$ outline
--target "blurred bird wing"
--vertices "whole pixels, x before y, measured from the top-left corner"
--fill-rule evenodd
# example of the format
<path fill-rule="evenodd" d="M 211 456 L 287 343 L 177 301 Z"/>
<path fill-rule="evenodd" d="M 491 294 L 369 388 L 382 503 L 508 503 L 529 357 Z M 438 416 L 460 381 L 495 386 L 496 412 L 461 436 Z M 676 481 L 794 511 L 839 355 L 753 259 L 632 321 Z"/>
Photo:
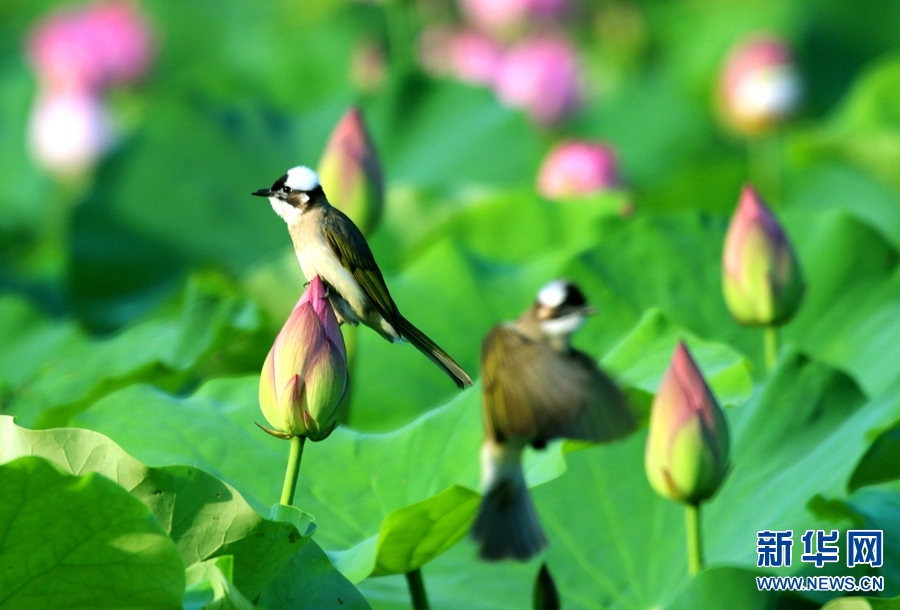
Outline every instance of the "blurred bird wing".
<path fill-rule="evenodd" d="M 341 263 L 351 274 L 382 317 L 391 322 L 396 314 L 396 307 L 390 295 L 385 282 L 366 240 L 354 223 L 339 210 L 332 208 L 324 217 L 322 227 L 328 244 Z"/>
<path fill-rule="evenodd" d="M 482 376 L 485 423 L 489 434 L 500 441 L 508 437 L 521 437 L 536 441 L 546 441 L 559 437 L 592 441 L 606 441 L 622 436 L 634 428 L 634 421 L 621 392 L 613 381 L 599 369 L 587 355 L 575 351 L 570 355 L 561 355 L 548 346 L 531 340 L 510 328 L 498 326 L 489 333 L 484 342 L 482 353 Z"/>
<path fill-rule="evenodd" d="M 585 408 L 578 413 L 562 436 L 567 438 L 597 442 L 611 441 L 624 436 L 636 429 L 637 423 L 634 415 L 628 406 L 626 397 L 614 380 L 599 368 L 592 357 L 577 350 L 572 350 L 567 357 L 582 367 L 588 380 L 588 391 L 589 401 Z"/>

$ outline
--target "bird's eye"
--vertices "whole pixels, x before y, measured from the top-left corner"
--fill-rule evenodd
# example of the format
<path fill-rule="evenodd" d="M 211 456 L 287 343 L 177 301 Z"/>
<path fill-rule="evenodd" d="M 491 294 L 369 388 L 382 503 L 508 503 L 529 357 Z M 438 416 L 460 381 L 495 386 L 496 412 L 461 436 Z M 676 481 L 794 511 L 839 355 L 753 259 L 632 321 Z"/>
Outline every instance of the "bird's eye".
<path fill-rule="evenodd" d="M 285 193 L 289 193 L 293 190 L 289 186 L 285 185 L 284 187 L 283 185 L 282 191 Z"/>

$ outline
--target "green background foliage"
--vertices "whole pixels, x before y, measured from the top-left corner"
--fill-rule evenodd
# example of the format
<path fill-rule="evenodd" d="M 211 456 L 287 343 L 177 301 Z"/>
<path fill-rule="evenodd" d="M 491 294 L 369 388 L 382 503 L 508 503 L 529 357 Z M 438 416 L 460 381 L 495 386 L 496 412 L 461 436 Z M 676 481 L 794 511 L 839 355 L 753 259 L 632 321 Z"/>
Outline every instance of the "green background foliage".
<path fill-rule="evenodd" d="M 144 0 L 158 49 L 153 69 L 139 85 L 113 91 L 109 102 L 123 129 L 119 142 L 88 177 L 56 181 L 34 165 L 25 146 L 29 111 L 38 90 L 23 50 L 34 22 L 62 2 L 9 0 L 0 4 L 0 607 L 363 609 L 391 610 L 410 607 L 403 573 L 421 567 L 433 609 L 528 609 L 539 565 L 546 560 L 566 609 L 889 608 L 900 593 L 900 274 L 900 4 L 799 0 L 581 2 L 584 18 L 568 23 L 592 91 L 576 115 L 554 128 L 537 127 L 485 89 L 425 75 L 413 63 L 417 5 L 409 2 Z M 438 369 L 409 346 L 391 345 L 365 328 L 356 332 L 348 421 L 324 442 L 305 445 L 296 508 L 269 514 L 281 488 L 288 445 L 258 430 L 257 375 L 272 341 L 304 286 L 283 224 L 253 192 L 298 163 L 314 165 L 334 124 L 353 103 L 363 108 L 389 186 L 384 217 L 369 241 L 400 309 L 477 377 L 480 340 L 491 326 L 520 314 L 543 283 L 560 275 L 576 281 L 599 312 L 576 337 L 577 346 L 598 359 L 621 382 L 643 419 L 639 431 L 604 447 L 557 443 L 526 456 L 526 473 L 551 549 L 527 564 L 479 562 L 466 533 L 479 501 L 480 385 L 459 394 Z M 682 507 L 654 495 L 644 476 L 645 413 L 679 339 L 686 340 L 725 411 L 732 433 L 732 472 L 702 512 L 708 568 L 694 579 L 687 575 Z M 771 203 L 797 250 L 808 286 L 802 309 L 782 331 L 783 348 L 775 370 L 764 370 L 761 333 L 734 323 L 721 297 L 721 248 L 741 186 L 750 180 Z M 798 118 L 755 145 L 727 133 L 717 121 L 711 99 L 722 60 L 735 39 L 761 28 L 793 41 L 808 95 Z M 766 571 L 756 568 L 756 530 L 863 528 L 885 530 L 885 567 L 872 571 L 802 564 L 796 536 L 793 567 Z M 549 202 L 535 193 L 535 175 L 547 150 L 563 138 L 599 138 L 617 149 L 626 186 L 580 200 Z M 884 575 L 884 597 L 831 600 L 839 594 L 775 594 L 756 591 L 755 575 L 844 575 Z M 362 39 L 393 46 L 382 84 L 365 91 L 352 78 L 354 50 Z M 630 38 L 611 36 L 603 24 L 624 12 L 636 19 Z"/>

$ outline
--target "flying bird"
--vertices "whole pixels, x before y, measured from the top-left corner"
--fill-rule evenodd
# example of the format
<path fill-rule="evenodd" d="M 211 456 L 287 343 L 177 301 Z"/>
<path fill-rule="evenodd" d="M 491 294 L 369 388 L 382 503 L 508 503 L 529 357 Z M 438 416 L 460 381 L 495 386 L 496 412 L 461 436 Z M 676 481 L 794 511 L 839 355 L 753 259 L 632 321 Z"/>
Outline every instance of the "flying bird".
<path fill-rule="evenodd" d="M 636 422 L 621 391 L 611 378 L 599 369 L 593 358 L 571 346 L 571 337 L 593 312 L 577 285 L 564 280 L 554 280 L 541 289 L 534 304 L 515 321 L 493 327 L 483 342 L 481 362 L 483 413 L 485 432 L 481 453 L 483 497 L 471 534 L 480 547 L 480 556 L 488 561 L 509 558 L 525 561 L 548 545 L 526 485 L 522 466 L 522 452 L 528 445 L 541 450 L 551 439 L 566 438 L 597 442 L 618 439 L 634 429 Z"/>

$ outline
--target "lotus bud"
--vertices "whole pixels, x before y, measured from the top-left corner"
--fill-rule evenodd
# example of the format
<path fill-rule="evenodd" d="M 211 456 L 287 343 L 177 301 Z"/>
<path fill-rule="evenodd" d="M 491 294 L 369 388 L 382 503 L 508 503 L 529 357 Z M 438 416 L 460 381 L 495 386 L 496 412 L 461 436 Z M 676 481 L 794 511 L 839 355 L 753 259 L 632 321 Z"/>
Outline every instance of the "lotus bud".
<path fill-rule="evenodd" d="M 331 203 L 349 216 L 365 235 L 369 235 L 377 225 L 382 212 L 384 201 L 384 181 L 382 171 L 360 110 L 352 107 L 342 118 L 333 131 L 319 162 L 318 171 L 321 184 Z"/>
<path fill-rule="evenodd" d="M 743 190 L 737 209 L 733 217 L 726 236 L 723 254 L 723 287 L 725 300 L 732 315 L 739 323 L 747 325 L 780 325 L 789 320 L 797 311 L 804 292 L 804 285 L 798 261 L 783 229 L 752 186 L 746 185 Z"/>
<path fill-rule="evenodd" d="M 615 153 L 612 148 L 601 144 L 581 141 L 566 141 L 556 146 L 548 153 L 539 171 L 537 183 L 538 192 L 543 196 L 550 199 L 563 199 L 589 195 L 615 188 L 620 184 Z"/>
<path fill-rule="evenodd" d="M 673 500 L 695 505 L 713 495 L 721 484 L 728 470 L 729 438 L 727 423 L 721 410 L 684 343 L 680 342 L 676 348 L 670 365 L 653 400 L 645 456 L 645 468 L 649 482 L 657 493 Z"/>
<path fill-rule="evenodd" d="M 343 417 L 342 399 L 348 384 L 348 375 L 345 346 L 338 322 L 325 293 L 325 287 L 317 275 L 310 283 L 277 337 L 267 357 L 261 374 L 259 395 L 260 405 L 265 418 L 281 437 L 304 436 L 313 441 L 320 441 L 327 437 Z"/>
<path fill-rule="evenodd" d="M 580 100 L 579 66 L 575 49 L 565 38 L 544 35 L 525 40 L 515 45 L 503 55 L 494 84 L 496 94 L 501 102 L 508 106 L 525 110 L 535 121 L 543 125 L 555 124 L 578 107 Z"/>
<path fill-rule="evenodd" d="M 735 131 L 748 135 L 763 133 L 789 117 L 798 107 L 802 94 L 802 87 L 790 49 L 785 42 L 776 38 L 758 36 L 738 46 L 732 51 L 726 61 L 719 88 L 720 108 L 724 118 Z"/>

